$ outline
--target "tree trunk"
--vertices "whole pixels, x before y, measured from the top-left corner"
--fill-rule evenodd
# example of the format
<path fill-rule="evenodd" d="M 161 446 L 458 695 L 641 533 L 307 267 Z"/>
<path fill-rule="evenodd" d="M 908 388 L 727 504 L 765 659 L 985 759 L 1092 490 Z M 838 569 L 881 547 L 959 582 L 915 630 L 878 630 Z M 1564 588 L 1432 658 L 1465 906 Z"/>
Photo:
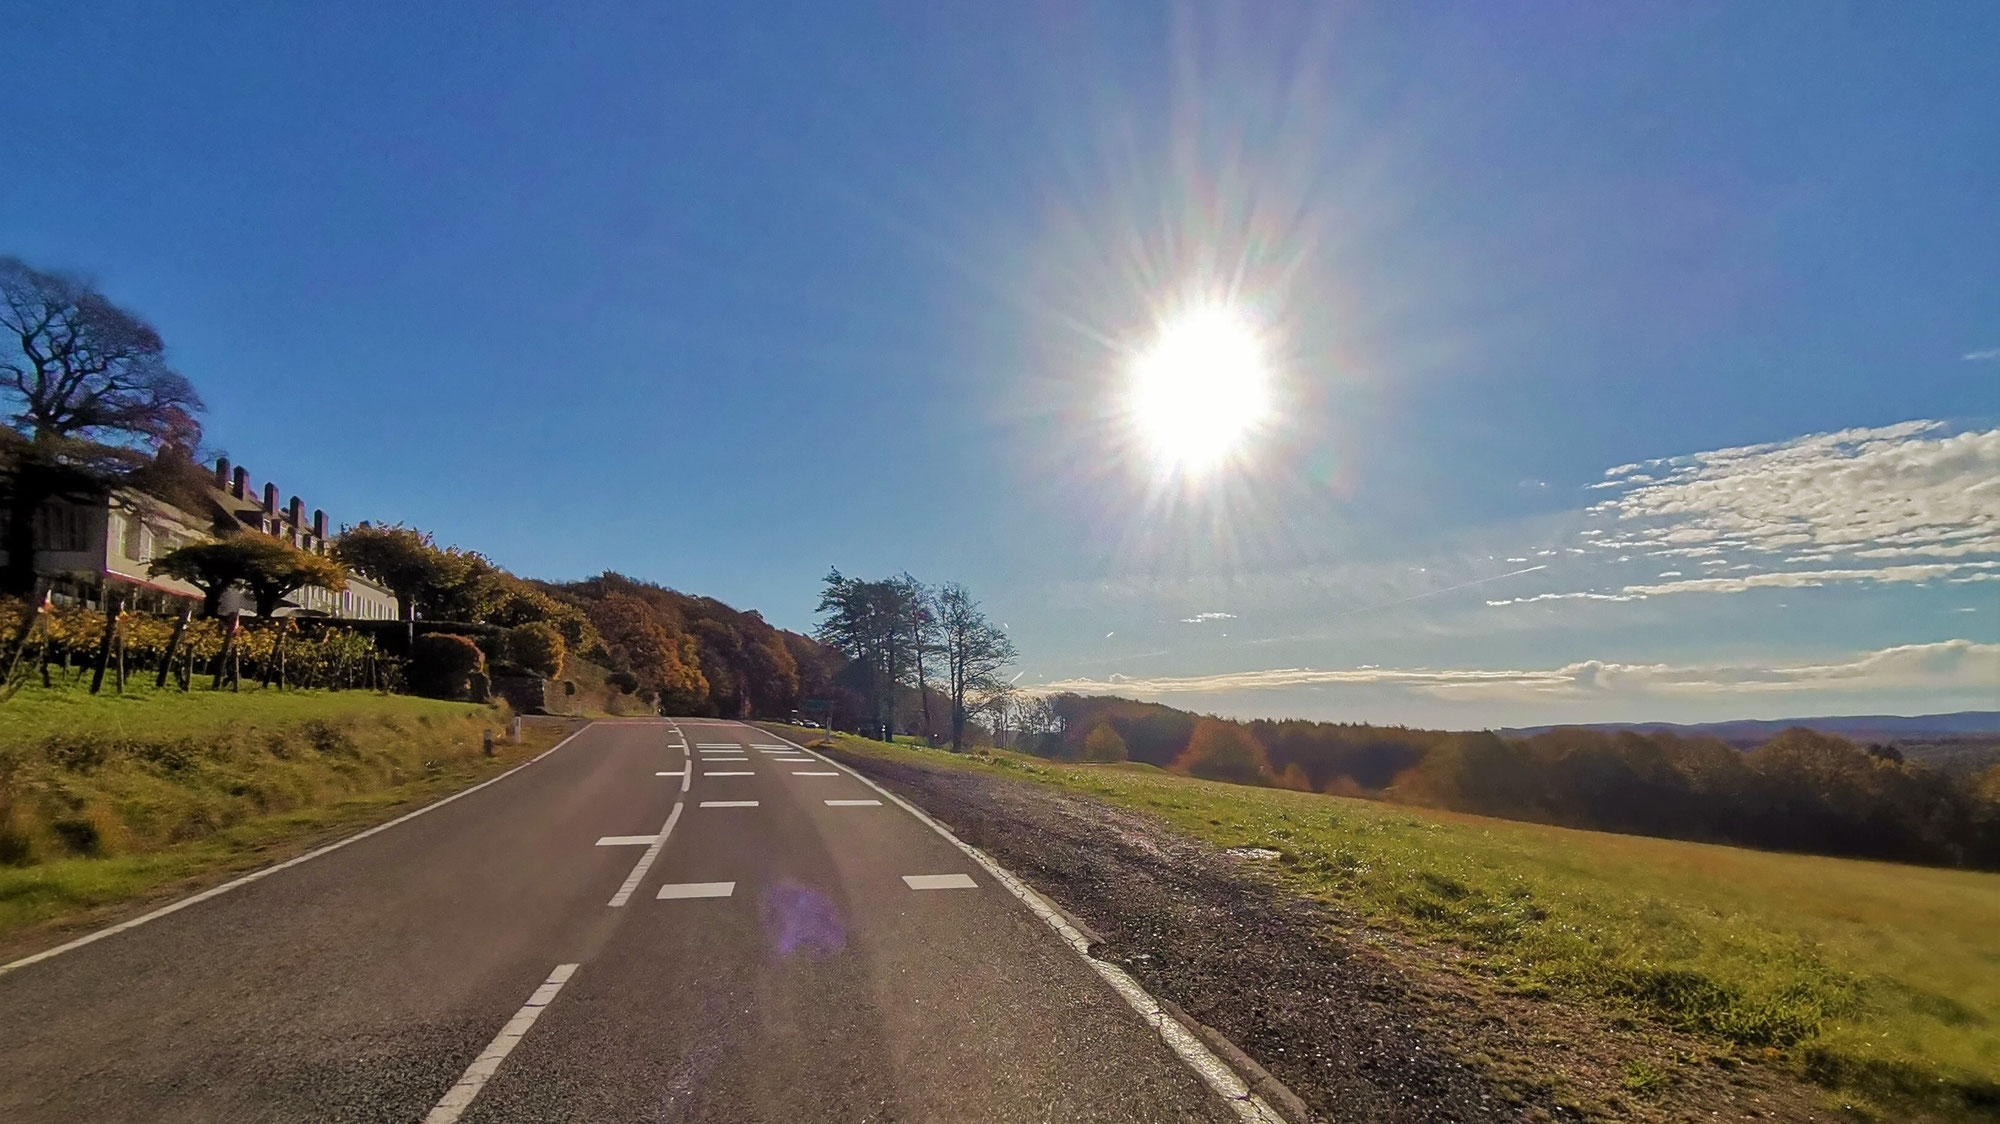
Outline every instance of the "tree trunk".
<path fill-rule="evenodd" d="M 929 702 L 924 664 L 924 646 L 921 641 L 921 636 L 913 637 L 916 675 L 921 715 L 922 731 L 926 745 L 934 745 L 934 730 Z"/>

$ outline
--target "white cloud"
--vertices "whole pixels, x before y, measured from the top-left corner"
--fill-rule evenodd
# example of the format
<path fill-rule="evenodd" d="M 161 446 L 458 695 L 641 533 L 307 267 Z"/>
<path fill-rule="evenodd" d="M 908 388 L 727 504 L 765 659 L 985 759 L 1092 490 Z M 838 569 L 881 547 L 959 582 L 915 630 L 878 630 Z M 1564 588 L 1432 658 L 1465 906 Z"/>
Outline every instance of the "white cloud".
<path fill-rule="evenodd" d="M 1663 583 L 1626 585 L 1621 592 L 1638 596 L 1652 596 L 1694 592 L 1734 593 L 1756 588 L 1812 588 L 1845 581 L 1918 582 L 1940 579 L 1955 581 L 1993 580 L 1987 575 L 2000 561 L 1978 561 L 1965 563 L 1916 564 L 1869 568 L 1762 572 L 1736 577 L 1695 578 Z"/>
<path fill-rule="evenodd" d="M 1737 576 L 1684 578 L 1678 568 L 1659 573 L 1661 581 L 1583 592 L 1550 593 L 1487 602 L 1495 606 L 1550 600 L 1625 600 L 1676 593 L 1730 593 L 1763 587 L 1804 588 L 1840 583 L 1974 582 L 2000 579 L 1988 571 L 2000 565 L 2000 429 L 1955 431 L 1943 422 L 1920 420 L 1893 425 L 1810 435 L 1788 441 L 1718 450 L 1612 468 L 1596 485 L 1613 493 L 1586 509 L 1595 526 L 1579 531 L 1579 541 L 1608 562 L 1693 559 Z"/>
<path fill-rule="evenodd" d="M 2000 360 L 2000 347 L 1975 350 L 1964 354 L 1962 358 L 1967 361 L 1985 361 Z"/>
<path fill-rule="evenodd" d="M 1850 691 L 1988 689 L 2000 681 L 2000 645 L 1958 640 L 1886 648 L 1830 663 L 1776 665 L 1733 663 L 1687 664 L 1622 664 L 1592 659 L 1546 670 L 1484 669 L 1289 668 L 1180 677 L 1069 679 L 1048 683 L 1043 690 L 1154 696 L 1282 689 L 1324 685 L 1389 686 L 1454 697 L 1533 699 L 1618 694 L 1660 696 L 1841 690 Z"/>
<path fill-rule="evenodd" d="M 1971 554 L 2000 553 L 2000 429 L 1948 433 L 1942 422 L 1916 421 L 1890 426 L 1814 435 L 1780 443 L 1719 450 L 1658 462 L 1657 481 L 1635 485 L 1592 510 L 1628 528 L 1641 546 L 1728 545 L 1754 552 L 1774 552 L 1803 545 L 1821 553 L 1852 554 L 1894 543 L 1909 556 L 1963 557 Z"/>
<path fill-rule="evenodd" d="M 1509 599 L 1489 600 L 1485 603 L 1489 606 L 1500 606 L 1564 600 L 1590 600 L 1619 602 L 1643 599 L 1643 594 L 1621 594 L 1578 591 L 1579 592 L 1546 593 Z"/>
<path fill-rule="evenodd" d="M 1192 616 L 1181 619 L 1181 623 L 1198 624 L 1219 620 L 1236 619 L 1236 614 L 1218 611 L 1199 612 Z"/>

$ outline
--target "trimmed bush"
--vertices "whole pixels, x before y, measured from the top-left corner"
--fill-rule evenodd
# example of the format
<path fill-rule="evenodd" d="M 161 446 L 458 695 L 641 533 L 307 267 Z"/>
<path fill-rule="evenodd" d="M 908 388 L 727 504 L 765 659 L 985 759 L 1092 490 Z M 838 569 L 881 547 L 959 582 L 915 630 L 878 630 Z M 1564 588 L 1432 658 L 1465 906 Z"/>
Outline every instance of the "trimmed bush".
<path fill-rule="evenodd" d="M 556 679 L 562 676 L 567 652 L 564 637 L 556 625 L 543 621 L 534 621 L 509 629 L 508 638 L 513 662 L 527 668 L 545 678 Z"/>
<path fill-rule="evenodd" d="M 485 658 L 478 644 L 468 637 L 439 633 L 416 637 L 408 674 L 411 691 L 422 696 L 443 699 L 462 699 L 467 698 L 472 675 L 484 672 Z"/>

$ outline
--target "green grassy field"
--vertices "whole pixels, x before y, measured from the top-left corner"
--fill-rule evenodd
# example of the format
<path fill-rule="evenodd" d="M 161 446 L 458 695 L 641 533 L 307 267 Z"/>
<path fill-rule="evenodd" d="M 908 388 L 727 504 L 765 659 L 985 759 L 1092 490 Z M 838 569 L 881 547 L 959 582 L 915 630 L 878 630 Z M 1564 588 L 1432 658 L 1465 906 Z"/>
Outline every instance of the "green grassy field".
<path fill-rule="evenodd" d="M 1476 954 L 1450 957 L 1521 995 L 1588 1002 L 1699 1034 L 1731 1050 L 1789 1066 L 1811 1081 L 1872 1103 L 1894 1119 L 1921 1109 L 1944 1117 L 1989 1118 L 2000 1108 L 2000 875 L 1795 855 L 1565 829 L 1348 799 L 1195 780 L 1136 765 L 1082 767 L 1003 753 L 961 757 L 839 736 L 838 748 L 850 752 L 1000 773 L 1089 793 L 1115 804 L 1156 814 L 1179 830 L 1223 847 L 1260 846 L 1281 853 L 1272 868 L 1297 889 L 1410 938 Z"/>
<path fill-rule="evenodd" d="M 557 740 L 556 732 L 536 732 L 517 747 L 498 736 L 494 758 L 484 756 L 484 733 L 503 733 L 505 710 L 364 692 L 268 691 L 90 695 L 82 691 L 29 689 L 0 705 L 0 943 L 33 943 L 36 931 L 88 923 L 126 902 L 262 864 L 474 782 Z"/>

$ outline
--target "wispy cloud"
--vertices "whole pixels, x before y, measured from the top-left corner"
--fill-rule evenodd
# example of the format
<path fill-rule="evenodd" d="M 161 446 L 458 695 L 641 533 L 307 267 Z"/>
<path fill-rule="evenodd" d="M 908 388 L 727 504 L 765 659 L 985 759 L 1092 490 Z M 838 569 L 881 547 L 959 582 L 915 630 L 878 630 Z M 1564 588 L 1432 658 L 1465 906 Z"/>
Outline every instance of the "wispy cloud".
<path fill-rule="evenodd" d="M 2000 360 L 2000 347 L 1975 350 L 1962 355 L 1964 361 L 1993 361 Z"/>
<path fill-rule="evenodd" d="M 1181 623 L 1190 624 L 1199 624 L 1214 621 L 1236 619 L 1236 614 L 1218 611 L 1199 612 L 1192 616 L 1181 619 Z"/>
<path fill-rule="evenodd" d="M 1926 690 L 1983 688 L 2000 681 L 2000 645 L 1959 640 L 1890 647 L 1836 662 L 1780 665 L 1740 663 L 1674 664 L 1625 664 L 1592 659 L 1545 670 L 1499 669 L 1286 668 L 1179 677 L 1129 677 L 1116 674 L 1104 679 L 1065 679 L 1047 684 L 1042 690 L 1133 695 L 1144 697 L 1269 690 L 1328 685 L 1389 686 L 1454 697 L 1533 699 L 1618 694 L 1661 696 L 1713 693 L 1762 693 L 1825 690 Z"/>
<path fill-rule="evenodd" d="M 1627 584 L 1614 593 L 1586 592 L 1547 593 L 1486 602 L 1490 607 L 1567 600 L 1631 601 L 1656 596 L 1691 593 L 1738 593 L 1760 588 L 1812 588 L 1843 582 L 1922 582 L 1938 580 L 1954 583 L 2000 581 L 2000 561 L 1981 560 L 1972 562 L 1916 564 L 1881 567 L 1749 573 L 1738 576 L 1694 578 L 1646 584 Z"/>

